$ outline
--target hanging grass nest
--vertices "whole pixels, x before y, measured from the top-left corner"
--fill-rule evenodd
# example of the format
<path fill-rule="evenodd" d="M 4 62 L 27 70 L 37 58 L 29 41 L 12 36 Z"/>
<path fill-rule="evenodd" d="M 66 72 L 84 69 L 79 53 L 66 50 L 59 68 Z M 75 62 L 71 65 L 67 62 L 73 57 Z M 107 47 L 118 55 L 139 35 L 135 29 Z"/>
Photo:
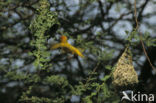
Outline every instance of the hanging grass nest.
<path fill-rule="evenodd" d="M 138 77 L 136 72 L 133 66 L 132 61 L 132 55 L 130 50 L 129 47 L 127 47 L 119 59 L 117 63 L 114 71 L 113 72 L 113 85 L 117 87 L 124 87 L 126 88 L 131 86 L 137 83 L 138 83 Z"/>

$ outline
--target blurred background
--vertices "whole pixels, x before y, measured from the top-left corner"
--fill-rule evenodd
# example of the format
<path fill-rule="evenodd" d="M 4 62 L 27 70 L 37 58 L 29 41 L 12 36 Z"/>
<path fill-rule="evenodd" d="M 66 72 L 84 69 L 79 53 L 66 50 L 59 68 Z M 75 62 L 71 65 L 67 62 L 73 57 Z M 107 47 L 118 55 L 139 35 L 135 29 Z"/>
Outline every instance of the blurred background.
<path fill-rule="evenodd" d="M 1 103 L 75 103 L 105 103 L 116 103 L 120 102 L 120 92 L 116 91 L 113 87 L 110 79 L 105 82 L 107 89 L 111 92 L 107 92 L 105 97 L 100 90 L 96 95 L 91 94 L 96 91 L 98 86 L 103 84 L 103 78 L 111 73 L 112 69 L 117 62 L 128 42 L 127 40 L 128 36 L 132 34 L 136 25 L 134 15 L 134 0 L 61 0 L 48 0 L 49 8 L 49 12 L 55 12 L 57 16 L 58 24 L 55 24 L 50 27 L 44 32 L 45 38 L 45 42 L 46 50 L 49 54 L 47 58 L 49 59 L 46 70 L 40 70 L 33 64 L 36 58 L 35 55 L 31 55 L 29 54 L 37 49 L 31 45 L 32 41 L 36 40 L 34 33 L 30 30 L 30 26 L 35 18 L 39 15 L 38 10 L 42 7 L 38 4 L 43 0 L 1 0 L 0 3 L 0 99 Z M 138 21 L 140 26 L 139 30 L 141 32 L 146 51 L 153 65 L 156 66 L 156 17 L 156 0 L 137 0 L 136 4 Z M 136 88 L 130 89 L 136 91 L 140 91 L 143 93 L 148 93 L 156 94 L 156 70 L 152 69 L 143 51 L 140 41 L 139 33 L 136 33 L 131 41 L 132 45 L 130 46 L 132 53 L 134 67 L 138 75 L 139 82 Z M 61 35 L 67 36 L 69 43 L 75 47 L 80 48 L 85 58 L 82 58 L 69 53 L 64 52 L 60 49 L 50 50 L 51 45 L 61 42 L 59 39 Z M 85 89 L 84 84 L 93 85 L 87 87 L 91 89 Z M 46 79 L 52 75 L 56 78 Z M 109 93 L 114 95 L 108 97 Z M 73 93 L 75 90 L 78 94 Z"/>

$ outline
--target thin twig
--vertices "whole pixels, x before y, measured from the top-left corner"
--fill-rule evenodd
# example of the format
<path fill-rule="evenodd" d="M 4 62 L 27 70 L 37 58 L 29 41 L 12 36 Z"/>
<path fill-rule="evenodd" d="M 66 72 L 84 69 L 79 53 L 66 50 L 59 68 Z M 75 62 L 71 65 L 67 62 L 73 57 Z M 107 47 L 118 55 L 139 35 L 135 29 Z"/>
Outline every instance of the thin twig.
<path fill-rule="evenodd" d="M 97 69 L 100 63 L 101 62 L 98 62 L 92 72 L 89 76 L 85 84 L 85 87 L 90 80 L 92 75 L 91 74 L 96 72 Z"/>
<path fill-rule="evenodd" d="M 142 48 L 147 59 L 149 63 L 153 70 L 154 68 L 156 71 L 156 69 L 151 62 L 151 61 L 146 51 L 144 44 L 142 40 L 142 36 L 138 29 L 139 27 L 138 21 L 137 18 L 137 13 L 136 4 L 136 0 L 134 2 L 134 13 L 136 25 L 136 30 L 137 32 L 137 29 L 140 36 L 140 40 L 142 47 Z"/>

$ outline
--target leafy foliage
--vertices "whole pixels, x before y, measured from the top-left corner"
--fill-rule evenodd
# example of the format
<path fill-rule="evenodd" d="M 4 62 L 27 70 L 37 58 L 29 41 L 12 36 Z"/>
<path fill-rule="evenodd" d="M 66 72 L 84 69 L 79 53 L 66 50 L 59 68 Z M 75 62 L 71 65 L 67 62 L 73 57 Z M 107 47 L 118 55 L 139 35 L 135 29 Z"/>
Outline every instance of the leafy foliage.
<path fill-rule="evenodd" d="M 145 3 L 138 1 L 138 19 L 140 24 L 146 26 L 146 31 L 144 32 L 140 27 L 140 34 L 135 28 L 134 14 L 132 9 L 133 3 L 129 1 L 125 2 L 126 1 L 104 0 L 106 1 L 98 0 L 79 0 L 75 1 L 71 0 L 34 0 L 30 1 L 24 0 L 23 1 L 17 0 L 14 2 L 10 0 L 5 1 L 3 0 L 0 3 L 0 39 L 1 37 L 0 46 L 0 100 L 4 103 L 105 103 L 103 102 L 112 103 L 119 103 L 121 98 L 120 90 L 116 88 L 112 84 L 112 75 L 116 67 L 115 65 L 123 53 L 124 48 L 129 45 L 132 51 L 133 56 L 133 60 L 130 60 L 132 68 L 132 61 L 135 63 L 134 67 L 139 74 L 139 83 L 137 88 L 130 88 L 133 90 L 140 91 L 140 89 L 147 92 L 155 90 L 155 75 L 150 68 L 144 57 L 140 44 L 141 39 L 142 40 L 150 54 L 151 61 L 154 65 L 156 59 L 155 52 L 156 41 L 155 36 L 152 30 L 155 31 L 152 24 L 146 21 L 147 18 L 155 15 L 155 12 L 151 12 L 151 14 L 143 13 L 146 5 L 148 6 L 147 2 L 153 3 L 153 1 L 145 1 Z M 66 53 L 59 53 L 62 51 L 56 50 L 50 50 L 51 45 L 55 44 L 55 42 L 60 42 L 59 38 L 63 35 L 67 36 L 70 46 L 79 48 L 83 51 L 85 58 L 80 58 L 79 56 L 71 55 Z M 126 73 L 117 73 L 118 76 Z M 141 85 L 143 80 L 144 86 Z M 63 47 L 59 45 L 58 47 Z M 123 67 L 123 65 L 119 66 Z"/>

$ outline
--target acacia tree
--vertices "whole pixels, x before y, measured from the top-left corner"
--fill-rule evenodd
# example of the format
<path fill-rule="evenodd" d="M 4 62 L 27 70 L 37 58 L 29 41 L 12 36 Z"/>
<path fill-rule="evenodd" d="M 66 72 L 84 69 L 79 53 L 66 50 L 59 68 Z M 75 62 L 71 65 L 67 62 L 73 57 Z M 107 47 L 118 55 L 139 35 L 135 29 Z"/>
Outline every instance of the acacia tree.
<path fill-rule="evenodd" d="M 22 0 L 24 1 L 16 0 L 13 1 L 9 0 L 1 0 L 0 3 L 0 56 L 0 99 L 2 103 L 82 103 L 100 103 L 111 102 L 118 103 L 120 100 L 120 91 L 129 89 L 137 92 L 137 91 L 149 93 L 155 93 L 156 80 L 155 79 L 156 76 L 154 67 L 156 59 L 155 26 L 154 20 L 156 13 L 154 10 L 155 5 L 155 1 L 146 0 L 134 2 L 130 0 L 126 1 L 122 0 L 62 0 Z M 84 58 L 62 49 L 51 50 L 52 46 L 60 42 L 59 38 L 63 35 L 68 38 L 68 43 L 77 49 L 80 48 Z M 131 73 L 135 75 L 133 81 L 129 81 L 131 77 Z M 139 82 L 134 89 L 129 84 L 133 84 Z M 126 67 L 127 68 L 134 73 L 125 71 Z M 135 73 L 134 68 L 137 71 L 138 77 Z M 125 77 L 124 81 L 120 79 Z M 117 85 L 123 88 L 117 88 Z M 121 78 L 114 78 L 120 76 Z"/>

